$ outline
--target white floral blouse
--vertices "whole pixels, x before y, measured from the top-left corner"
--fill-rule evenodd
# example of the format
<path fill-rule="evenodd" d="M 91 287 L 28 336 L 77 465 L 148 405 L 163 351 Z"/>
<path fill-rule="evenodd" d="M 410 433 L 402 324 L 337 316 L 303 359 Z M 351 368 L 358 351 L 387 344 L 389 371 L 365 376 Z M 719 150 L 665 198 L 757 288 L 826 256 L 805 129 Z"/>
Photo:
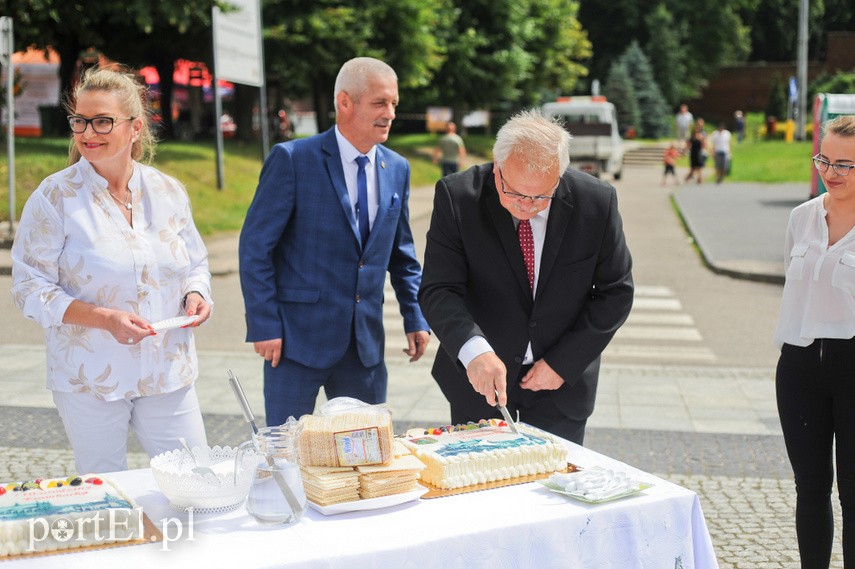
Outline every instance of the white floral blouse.
<path fill-rule="evenodd" d="M 176 180 L 152 167 L 135 163 L 128 186 L 132 194 L 132 227 L 107 192 L 107 183 L 84 158 L 75 164 L 46 178 L 26 202 L 12 249 L 13 271 L 12 298 L 27 318 L 35 320 L 45 328 L 48 389 L 63 392 L 89 393 L 102 400 L 117 400 L 170 392 L 191 384 L 198 375 L 198 363 L 191 328 L 161 332 L 129 347 L 121 344 L 106 330 L 62 323 L 64 315 L 73 299 L 135 313 L 152 322 L 183 315 L 181 304 L 186 293 L 197 290 L 211 303 L 211 283 L 206 249 L 193 221 L 186 189 Z"/>

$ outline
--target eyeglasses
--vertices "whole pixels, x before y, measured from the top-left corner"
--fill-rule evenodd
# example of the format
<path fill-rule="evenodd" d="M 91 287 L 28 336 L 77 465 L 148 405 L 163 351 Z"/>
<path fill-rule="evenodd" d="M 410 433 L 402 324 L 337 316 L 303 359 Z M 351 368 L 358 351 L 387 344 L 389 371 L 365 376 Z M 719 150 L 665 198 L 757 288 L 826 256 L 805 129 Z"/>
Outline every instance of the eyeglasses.
<path fill-rule="evenodd" d="M 517 199 L 523 201 L 528 201 L 531 203 L 537 203 L 539 204 L 546 203 L 554 198 L 555 196 L 560 179 L 556 183 L 551 194 L 551 195 L 530 196 L 511 191 L 505 191 L 505 184 L 501 170 L 502 169 L 498 169 L 501 183 L 500 191 L 506 196 L 513 199 Z"/>
<path fill-rule="evenodd" d="M 819 157 L 819 154 L 812 158 L 815 167 L 818 171 L 823 173 L 827 171 L 830 166 L 836 174 L 840 176 L 847 176 L 854 167 L 855 169 L 855 164 L 832 163 Z"/>
<path fill-rule="evenodd" d="M 114 129 L 114 124 L 118 121 L 132 121 L 135 117 L 122 118 L 105 116 L 99 116 L 91 118 L 87 118 L 76 115 L 69 115 L 67 118 L 72 132 L 76 134 L 81 134 L 85 132 L 87 125 L 91 125 L 93 131 L 98 134 L 108 134 Z"/>

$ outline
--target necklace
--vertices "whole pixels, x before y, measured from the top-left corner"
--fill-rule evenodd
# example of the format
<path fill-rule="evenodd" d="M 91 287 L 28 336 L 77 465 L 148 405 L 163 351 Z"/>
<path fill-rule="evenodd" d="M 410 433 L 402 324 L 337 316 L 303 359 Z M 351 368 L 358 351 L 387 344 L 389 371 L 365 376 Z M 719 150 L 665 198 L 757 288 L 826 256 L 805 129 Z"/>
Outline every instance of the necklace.
<path fill-rule="evenodd" d="M 128 193 L 128 201 L 124 202 L 118 199 L 113 193 L 108 190 L 109 195 L 120 205 L 124 207 L 129 211 L 131 211 L 133 207 L 131 202 L 132 196 L 129 190 Z"/>

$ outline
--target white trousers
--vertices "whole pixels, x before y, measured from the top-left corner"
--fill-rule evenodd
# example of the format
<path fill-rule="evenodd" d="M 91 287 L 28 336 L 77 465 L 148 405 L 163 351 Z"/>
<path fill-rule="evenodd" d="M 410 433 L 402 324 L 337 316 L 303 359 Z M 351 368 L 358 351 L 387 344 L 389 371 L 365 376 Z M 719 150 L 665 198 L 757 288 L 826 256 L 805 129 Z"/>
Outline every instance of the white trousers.
<path fill-rule="evenodd" d="M 53 392 L 53 398 L 63 423 L 74 454 L 78 474 L 114 472 L 127 469 L 127 440 L 129 427 L 133 428 L 137 438 L 150 457 L 181 447 L 178 438 L 183 436 L 191 447 L 208 445 L 200 408 L 194 386 L 189 386 L 169 393 L 139 397 L 129 400 L 103 401 L 87 393 Z"/>

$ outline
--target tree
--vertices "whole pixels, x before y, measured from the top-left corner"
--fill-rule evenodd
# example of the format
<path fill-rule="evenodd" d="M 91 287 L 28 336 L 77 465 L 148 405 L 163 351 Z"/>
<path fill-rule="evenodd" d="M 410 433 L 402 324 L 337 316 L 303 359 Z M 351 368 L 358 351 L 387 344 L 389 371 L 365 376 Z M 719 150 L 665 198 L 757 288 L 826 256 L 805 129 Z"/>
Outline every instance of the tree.
<path fill-rule="evenodd" d="M 749 55 L 750 61 L 793 61 L 796 57 L 798 26 L 799 0 L 758 0 L 757 6 L 749 6 L 739 12 L 743 21 L 750 29 L 751 51 Z M 810 2 L 808 8 L 809 59 L 825 60 L 827 33 L 831 31 L 850 31 L 855 29 L 855 4 L 850 0 L 823 0 Z"/>
<path fill-rule="evenodd" d="M 263 19 L 268 24 L 265 30 L 265 49 L 268 72 L 274 80 L 278 78 L 282 89 L 296 97 L 310 96 L 317 114 L 318 130 L 324 130 L 332 124 L 334 80 L 343 62 L 357 56 L 370 56 L 382 59 L 391 65 L 397 73 L 401 90 L 429 84 L 444 57 L 438 38 L 442 36 L 443 11 L 449 9 L 449 0 L 402 0 L 350 1 L 318 0 L 311 2 L 300 0 L 270 0 L 264 4 Z"/>
<path fill-rule="evenodd" d="M 452 26 L 443 39 L 447 57 L 436 75 L 437 95 L 435 101 L 453 107 L 455 120 L 460 121 L 469 110 L 475 108 L 490 108 L 508 101 L 514 101 L 522 97 L 521 81 L 529 75 L 534 64 L 534 57 L 523 48 L 525 42 L 531 38 L 532 31 L 527 20 L 527 2 L 480 0 L 473 0 L 463 3 L 458 3 L 453 10 Z"/>
<path fill-rule="evenodd" d="M 808 100 L 812 101 L 818 93 L 855 93 L 855 71 L 849 72 L 840 72 L 833 75 L 824 75 L 816 78 L 809 86 L 809 95 Z"/>
<path fill-rule="evenodd" d="M 475 108 L 503 108 L 509 111 L 513 106 L 538 104 L 544 95 L 571 91 L 586 71 L 582 63 L 590 54 L 590 43 L 577 18 L 578 4 L 575 0 L 472 0 L 457 3 L 452 11 L 451 25 L 441 40 L 445 48 L 446 58 L 434 81 L 433 102 L 453 107 L 455 119 L 459 121 L 468 110 Z"/>
<path fill-rule="evenodd" d="M 589 65 L 591 77 L 603 77 L 613 62 L 635 41 L 649 49 L 651 42 L 659 42 L 665 29 L 661 27 L 651 28 L 644 15 L 655 12 L 657 5 L 663 4 L 673 18 L 675 29 L 685 29 L 686 33 L 679 46 L 678 52 L 682 54 L 685 70 L 681 85 L 683 97 L 699 94 L 700 90 L 722 65 L 743 61 L 750 49 L 749 31 L 740 18 L 740 14 L 756 5 L 759 0 L 720 0 L 714 3 L 703 0 L 585 0 L 581 5 L 579 18 L 592 43 L 594 55 Z"/>
<path fill-rule="evenodd" d="M 555 94 L 572 93 L 580 79 L 587 76 L 588 70 L 582 63 L 591 57 L 591 44 L 577 17 L 580 4 L 575 0 L 529 0 L 528 19 L 529 35 L 524 44 L 525 51 L 533 56 L 533 64 L 530 76 L 522 82 L 523 94 L 520 103 L 540 103 L 544 92 L 554 92 Z"/>
<path fill-rule="evenodd" d="M 8 1 L 8 14 L 15 19 L 15 50 L 22 50 L 30 46 L 45 49 L 52 46 L 60 56 L 60 80 L 63 94 L 70 90 L 80 54 L 92 46 L 109 58 L 133 66 L 156 64 L 162 81 L 162 92 L 170 88 L 174 60 L 178 57 L 188 58 L 210 54 L 209 31 L 212 7 L 216 5 L 226 10 L 232 9 L 226 0 L 183 0 L 179 2 L 150 2 L 146 0 L 128 0 L 124 2 L 82 2 L 78 0 L 38 0 Z M 168 126 L 172 126 L 168 113 L 163 113 Z"/>
<path fill-rule="evenodd" d="M 608 100 L 614 104 L 617 112 L 618 124 L 625 134 L 630 128 L 637 132 L 640 131 L 640 113 L 637 98 L 633 86 L 632 80 L 625 64 L 617 60 L 611 67 L 605 84 L 604 93 Z"/>
<path fill-rule="evenodd" d="M 630 77 L 637 100 L 640 114 L 640 136 L 651 138 L 657 138 L 665 136 L 669 131 L 669 110 L 654 78 L 651 66 L 649 61 L 637 42 L 632 42 L 619 60 L 626 69 Z"/>
<path fill-rule="evenodd" d="M 788 107 L 787 95 L 785 90 L 785 86 L 780 74 L 776 73 L 773 78 L 770 88 L 769 94 L 765 111 L 766 116 L 775 116 L 777 119 L 782 120 L 788 117 L 787 107 Z"/>
<path fill-rule="evenodd" d="M 690 95 L 684 87 L 684 80 L 686 73 L 686 66 L 684 60 L 686 56 L 683 46 L 687 33 L 685 23 L 679 24 L 675 22 L 673 16 L 664 3 L 659 3 L 654 10 L 645 16 L 645 24 L 648 30 L 657 30 L 656 34 L 647 41 L 644 50 L 653 68 L 653 74 L 669 106 L 673 108 Z"/>
<path fill-rule="evenodd" d="M 626 49 L 630 42 L 647 36 L 644 30 L 643 9 L 639 0 L 586 0 L 580 4 L 579 17 L 582 27 L 586 30 L 592 45 L 593 55 L 588 64 L 590 77 L 602 80 L 606 77 L 612 65 Z"/>
<path fill-rule="evenodd" d="M 683 85 L 684 97 L 697 96 L 707 83 L 709 78 L 715 75 L 720 67 L 745 61 L 750 49 L 749 28 L 742 23 L 738 10 L 747 6 L 756 5 L 757 0 L 723 0 L 713 3 L 702 0 L 666 0 L 666 4 L 676 23 L 686 26 L 689 31 L 684 40 L 683 47 L 686 69 Z M 660 33 L 660 30 L 648 30 L 651 35 Z"/>
<path fill-rule="evenodd" d="M 799 0 L 760 0 L 755 10 L 744 11 L 741 15 L 744 22 L 750 27 L 751 49 L 749 56 L 752 61 L 785 61 L 794 60 L 796 56 L 798 28 Z"/>

